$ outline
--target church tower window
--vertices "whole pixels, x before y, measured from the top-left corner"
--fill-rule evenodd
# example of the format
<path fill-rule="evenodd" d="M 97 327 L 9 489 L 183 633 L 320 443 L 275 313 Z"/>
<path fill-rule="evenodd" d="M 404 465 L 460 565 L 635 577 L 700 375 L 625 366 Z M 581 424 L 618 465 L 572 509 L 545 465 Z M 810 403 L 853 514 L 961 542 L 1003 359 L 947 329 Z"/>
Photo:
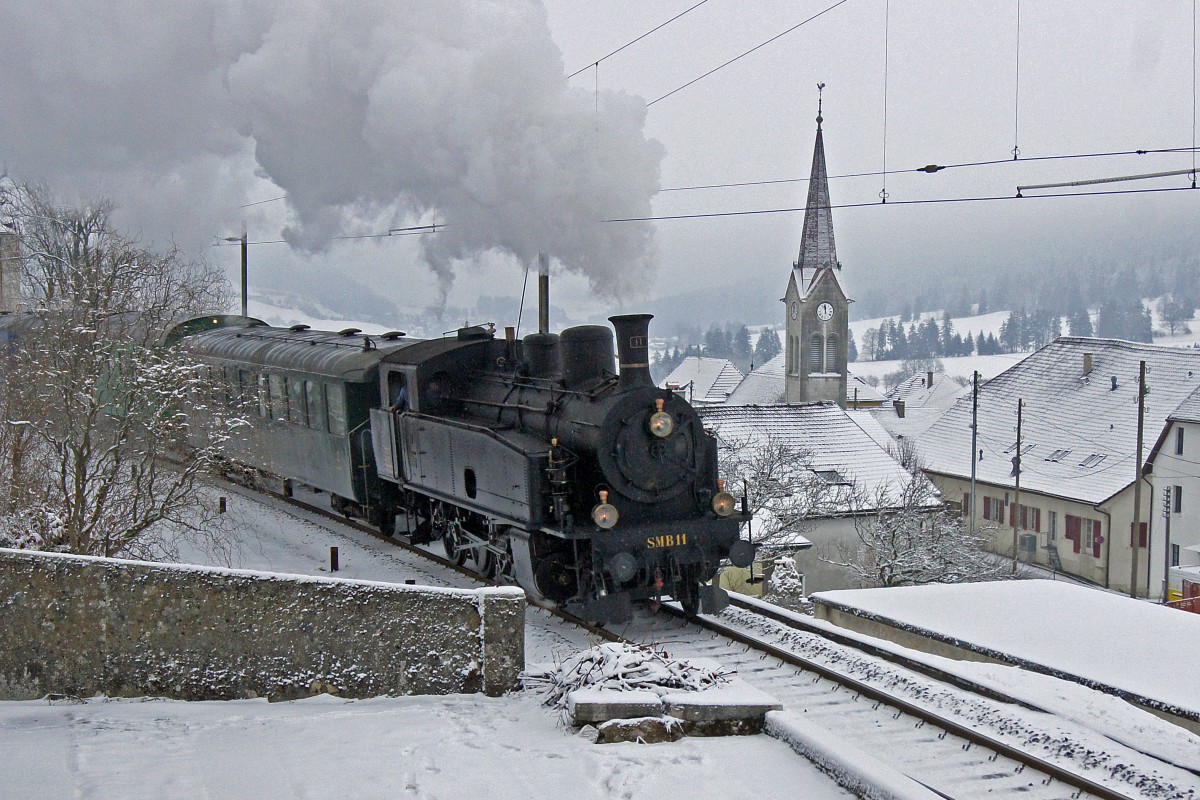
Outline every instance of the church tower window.
<path fill-rule="evenodd" d="M 836 334 L 830 334 L 826 336 L 825 345 L 825 372 L 836 372 L 839 370 L 838 349 L 839 339 Z"/>
<path fill-rule="evenodd" d="M 810 354 L 809 373 L 820 373 L 824 372 L 822 360 L 824 349 L 824 344 L 822 338 L 819 334 L 813 334 L 810 340 Z"/>

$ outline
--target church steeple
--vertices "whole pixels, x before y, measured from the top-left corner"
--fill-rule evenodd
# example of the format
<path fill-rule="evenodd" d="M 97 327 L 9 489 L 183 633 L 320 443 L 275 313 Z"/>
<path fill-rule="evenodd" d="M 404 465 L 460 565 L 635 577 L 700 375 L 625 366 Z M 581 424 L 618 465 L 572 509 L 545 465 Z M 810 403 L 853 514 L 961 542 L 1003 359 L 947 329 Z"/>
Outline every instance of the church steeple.
<path fill-rule="evenodd" d="M 826 267 L 841 268 L 837 260 L 821 124 L 823 120 L 821 92 L 825 86 L 822 82 L 819 86 L 819 106 L 817 118 L 817 128 L 800 251 L 794 266 L 798 273 L 797 277 L 801 287 L 807 286 L 817 271 Z"/>
<path fill-rule="evenodd" d="M 838 276 L 840 267 L 837 261 L 823 144 L 821 105 L 819 99 L 815 148 L 799 257 L 794 263 L 783 300 L 785 304 L 785 403 L 828 401 L 845 407 L 846 398 L 849 331 L 848 326 L 848 305 L 850 301 L 842 290 Z M 818 91 L 823 90 L 825 84 L 818 84 Z"/>

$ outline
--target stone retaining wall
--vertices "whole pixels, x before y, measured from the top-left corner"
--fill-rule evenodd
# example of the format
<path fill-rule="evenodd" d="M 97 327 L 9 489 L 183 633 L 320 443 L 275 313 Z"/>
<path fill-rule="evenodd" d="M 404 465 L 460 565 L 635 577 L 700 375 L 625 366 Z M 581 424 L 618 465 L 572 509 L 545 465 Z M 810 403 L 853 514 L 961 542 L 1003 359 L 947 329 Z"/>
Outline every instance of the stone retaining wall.
<path fill-rule="evenodd" d="M 185 699 L 226 699 L 264 696 L 283 700 L 328 690 L 347 697 L 482 692 L 494 696 L 516 687 L 523 665 L 524 593 L 516 588 L 456 590 L 107 559 L 0 549 L 0 699 L 30 699 L 50 693 L 121 696 L 159 695 Z"/>

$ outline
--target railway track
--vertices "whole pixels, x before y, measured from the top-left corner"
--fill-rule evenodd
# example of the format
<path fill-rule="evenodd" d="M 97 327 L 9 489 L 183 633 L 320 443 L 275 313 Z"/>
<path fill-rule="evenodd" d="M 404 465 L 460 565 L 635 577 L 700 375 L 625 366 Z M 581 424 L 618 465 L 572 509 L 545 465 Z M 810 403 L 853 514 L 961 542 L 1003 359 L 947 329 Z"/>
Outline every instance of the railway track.
<path fill-rule="evenodd" d="M 677 658 L 711 658 L 738 671 L 739 676 L 781 700 L 786 711 L 826 729 L 946 798 L 1019 796 L 1035 800 L 1069 798 L 1200 800 L 1200 776 L 1082 729 L 1023 701 L 850 636 L 839 635 L 755 603 L 736 601 L 734 606 L 717 616 L 687 617 L 669 602 L 660 614 L 642 614 L 620 631 L 602 629 L 555 610 L 550 625 L 582 626 L 589 638 L 622 639 L 664 648 Z M 400 537 L 383 537 L 378 531 L 335 512 L 279 493 L 270 493 L 273 498 L 396 545 L 457 574 L 486 583 L 484 576 Z M 551 619 L 540 612 L 531 619 Z"/>

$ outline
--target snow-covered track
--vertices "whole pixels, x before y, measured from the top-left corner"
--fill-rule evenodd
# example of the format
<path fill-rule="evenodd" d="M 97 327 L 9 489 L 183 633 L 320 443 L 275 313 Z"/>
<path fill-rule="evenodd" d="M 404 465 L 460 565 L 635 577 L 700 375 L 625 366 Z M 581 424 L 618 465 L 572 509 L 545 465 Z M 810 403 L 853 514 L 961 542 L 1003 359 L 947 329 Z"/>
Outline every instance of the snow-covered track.
<path fill-rule="evenodd" d="M 738 670 L 739 676 L 782 700 L 786 714 L 796 714 L 871 753 L 884 763 L 946 797 L 967 798 L 1013 794 L 1028 798 L 1200 798 L 1193 774 L 1105 739 L 1105 752 L 1072 741 L 1072 722 L 1036 712 L 1026 703 L 991 690 L 979 694 L 951 675 L 943 682 L 927 664 L 917 673 L 867 652 L 859 641 L 830 642 L 826 631 L 791 633 L 809 640 L 813 655 L 779 635 L 773 643 L 759 629 L 777 625 L 744 611 L 730 610 L 720 615 L 686 618 L 672 606 L 667 607 L 679 620 L 638 620 L 625 631 L 628 638 L 650 643 L 678 658 L 707 657 Z"/>

